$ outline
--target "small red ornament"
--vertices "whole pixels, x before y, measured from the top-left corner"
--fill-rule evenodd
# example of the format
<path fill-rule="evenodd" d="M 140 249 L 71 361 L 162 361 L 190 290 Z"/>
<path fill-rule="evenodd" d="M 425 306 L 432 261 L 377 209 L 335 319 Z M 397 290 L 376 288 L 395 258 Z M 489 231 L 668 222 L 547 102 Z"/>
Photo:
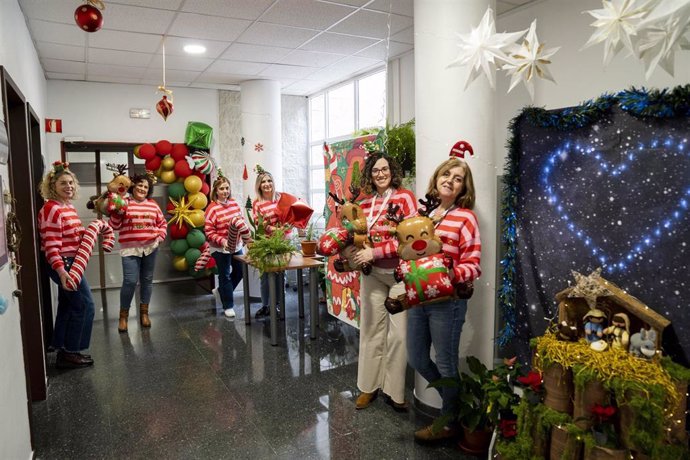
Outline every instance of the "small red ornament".
<path fill-rule="evenodd" d="M 247 180 L 248 178 L 248 174 L 246 164 L 244 166 L 243 176 L 243 180 Z"/>
<path fill-rule="evenodd" d="M 91 33 L 100 30 L 103 24 L 103 16 L 99 9 L 89 4 L 82 4 L 74 12 L 75 23 L 83 30 Z"/>
<path fill-rule="evenodd" d="M 168 100 L 166 95 L 163 95 L 161 100 L 156 104 L 156 109 L 159 114 L 163 117 L 164 121 L 167 121 L 167 119 L 173 112 L 173 106 L 172 102 Z"/>
<path fill-rule="evenodd" d="M 464 141 L 457 141 L 453 146 L 450 152 L 449 156 L 453 156 L 464 159 L 466 153 L 473 157 L 474 153 L 472 146 L 468 142 Z"/>

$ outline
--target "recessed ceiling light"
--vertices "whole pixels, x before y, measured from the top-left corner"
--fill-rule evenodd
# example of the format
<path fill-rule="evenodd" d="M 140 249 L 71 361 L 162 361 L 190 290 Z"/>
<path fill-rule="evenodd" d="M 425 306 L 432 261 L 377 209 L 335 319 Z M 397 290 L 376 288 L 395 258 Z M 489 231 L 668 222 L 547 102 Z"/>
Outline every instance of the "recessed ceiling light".
<path fill-rule="evenodd" d="M 183 49 L 184 49 L 184 51 L 190 54 L 202 54 L 206 52 L 206 48 L 204 46 L 200 45 L 185 45 Z"/>

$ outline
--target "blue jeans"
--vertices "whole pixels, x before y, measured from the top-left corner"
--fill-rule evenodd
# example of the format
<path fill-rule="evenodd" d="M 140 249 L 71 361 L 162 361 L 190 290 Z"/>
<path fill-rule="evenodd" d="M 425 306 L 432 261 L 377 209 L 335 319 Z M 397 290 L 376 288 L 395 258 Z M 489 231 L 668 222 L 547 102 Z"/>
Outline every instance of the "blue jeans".
<path fill-rule="evenodd" d="M 264 273 L 260 278 L 260 288 L 261 294 L 262 306 L 269 306 L 269 289 L 268 274 Z M 275 278 L 276 280 L 276 294 L 277 302 L 280 298 L 281 289 L 284 289 L 284 272 L 279 272 Z"/>
<path fill-rule="evenodd" d="M 88 349 L 90 344 L 95 308 L 91 290 L 85 276 L 83 277 L 76 291 L 67 291 L 62 288 L 59 276 L 50 266 L 48 270 L 49 276 L 58 286 L 58 303 L 53 334 L 52 345 L 56 350 L 63 350 L 73 353 Z M 68 272 L 74 258 L 63 258 L 65 268 Z"/>
<path fill-rule="evenodd" d="M 158 248 L 148 255 L 140 257 L 136 256 L 130 256 L 122 257 L 123 277 L 123 284 L 120 293 L 120 310 L 129 310 L 136 289 L 137 281 L 140 285 L 140 295 L 142 304 L 149 304 L 152 292 L 152 287 L 156 256 Z"/>
<path fill-rule="evenodd" d="M 460 335 L 467 311 L 467 300 L 455 299 L 413 308 L 408 310 L 407 337 L 408 360 L 410 365 L 423 377 L 430 383 L 443 377 L 456 377 L 458 373 L 458 359 Z M 457 402 L 458 388 L 437 388 L 442 400 L 441 415 L 447 414 L 452 411 Z M 430 356 L 430 348 L 433 343 L 436 354 L 435 363 Z"/>
<path fill-rule="evenodd" d="M 212 253 L 218 267 L 218 273 L 219 283 L 218 290 L 221 300 L 222 306 L 224 310 L 231 309 L 234 307 L 234 302 L 233 293 L 235 289 L 239 284 L 243 277 L 242 270 L 242 263 L 234 259 L 233 256 L 243 254 L 243 250 L 241 249 L 233 254 L 216 251 Z"/>

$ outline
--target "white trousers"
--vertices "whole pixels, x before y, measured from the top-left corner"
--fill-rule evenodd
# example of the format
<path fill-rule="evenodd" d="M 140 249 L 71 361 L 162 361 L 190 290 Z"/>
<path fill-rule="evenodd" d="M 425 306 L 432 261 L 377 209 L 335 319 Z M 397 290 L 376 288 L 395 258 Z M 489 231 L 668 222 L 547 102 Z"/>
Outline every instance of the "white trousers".
<path fill-rule="evenodd" d="M 391 316 L 384 307 L 385 297 L 397 297 L 405 292 L 403 283 L 396 283 L 391 270 L 373 267 L 370 275 L 361 275 L 360 294 L 360 334 L 357 384 L 360 391 L 370 393 L 380 389 L 398 403 L 405 402 L 405 378 L 407 363 L 406 336 L 407 324 L 407 310 Z"/>

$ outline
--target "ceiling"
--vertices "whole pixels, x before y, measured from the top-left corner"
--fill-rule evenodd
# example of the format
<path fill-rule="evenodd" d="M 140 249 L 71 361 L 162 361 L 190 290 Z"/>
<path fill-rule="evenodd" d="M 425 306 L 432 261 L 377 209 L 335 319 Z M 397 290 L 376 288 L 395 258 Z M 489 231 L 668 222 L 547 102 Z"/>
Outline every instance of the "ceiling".
<path fill-rule="evenodd" d="M 165 74 L 167 87 L 234 89 L 243 81 L 254 79 L 280 79 L 284 94 L 309 95 L 354 76 L 382 66 L 385 61 L 413 50 L 413 0 L 104 0 L 104 27 L 95 33 L 84 32 L 74 23 L 74 10 L 86 0 L 18 0 L 25 17 L 47 79 L 150 85 L 156 87 L 163 83 L 163 45 L 165 45 Z M 507 0 L 495 2 L 498 15 L 535 0 Z M 193 56 L 183 52 L 183 46 L 191 43 L 205 45 L 206 54 Z"/>

